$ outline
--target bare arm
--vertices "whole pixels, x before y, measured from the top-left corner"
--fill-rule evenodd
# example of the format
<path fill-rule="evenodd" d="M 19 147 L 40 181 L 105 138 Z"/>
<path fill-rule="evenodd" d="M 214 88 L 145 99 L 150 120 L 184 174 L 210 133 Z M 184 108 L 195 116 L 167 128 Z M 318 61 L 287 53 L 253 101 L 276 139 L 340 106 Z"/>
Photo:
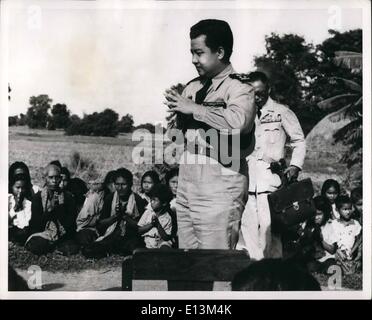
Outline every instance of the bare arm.
<path fill-rule="evenodd" d="M 154 217 L 154 222 L 155 226 L 157 229 L 161 238 L 166 241 L 168 241 L 172 239 L 172 238 L 171 234 L 167 234 L 163 227 L 160 223 L 157 217 Z"/>
<path fill-rule="evenodd" d="M 323 240 L 322 241 L 322 246 L 325 250 L 331 254 L 335 254 L 337 249 L 337 245 L 335 243 L 333 244 L 329 244 Z"/>
<path fill-rule="evenodd" d="M 138 226 L 137 224 L 138 229 L 138 233 L 141 235 L 142 235 L 149 231 L 154 227 L 153 223 L 150 223 L 142 226 Z"/>

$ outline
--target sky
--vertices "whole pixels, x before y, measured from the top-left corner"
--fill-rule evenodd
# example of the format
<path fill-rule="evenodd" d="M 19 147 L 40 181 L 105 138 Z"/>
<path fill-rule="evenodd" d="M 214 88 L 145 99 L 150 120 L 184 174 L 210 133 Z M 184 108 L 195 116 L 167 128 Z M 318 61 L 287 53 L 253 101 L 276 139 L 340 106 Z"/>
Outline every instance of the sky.
<path fill-rule="evenodd" d="M 265 53 L 265 36 L 273 32 L 280 34 L 295 33 L 304 37 L 306 41 L 317 44 L 329 37 L 327 30 L 333 28 L 341 32 L 362 27 L 362 10 L 349 5 L 343 8 L 322 4 L 298 8 L 298 2 L 282 3 L 280 11 L 269 6 L 251 6 L 244 2 L 199 1 L 181 2 L 143 2 L 129 3 L 117 1 L 109 2 L 102 6 L 100 1 L 85 1 L 81 2 L 57 1 L 52 3 L 16 1 L 14 6 L 6 8 L 6 29 L 8 41 L 8 77 L 12 90 L 9 105 L 9 116 L 27 112 L 30 95 L 48 94 L 54 103 L 65 103 L 72 113 L 81 115 L 110 108 L 118 112 L 120 117 L 128 113 L 133 115 L 135 124 L 164 122 L 167 108 L 163 105 L 165 89 L 176 83 L 186 83 L 198 75 L 191 62 L 189 28 L 201 19 L 214 18 L 226 20 L 230 25 L 234 35 L 234 50 L 231 61 L 237 72 L 247 72 L 254 69 L 253 57 Z"/>

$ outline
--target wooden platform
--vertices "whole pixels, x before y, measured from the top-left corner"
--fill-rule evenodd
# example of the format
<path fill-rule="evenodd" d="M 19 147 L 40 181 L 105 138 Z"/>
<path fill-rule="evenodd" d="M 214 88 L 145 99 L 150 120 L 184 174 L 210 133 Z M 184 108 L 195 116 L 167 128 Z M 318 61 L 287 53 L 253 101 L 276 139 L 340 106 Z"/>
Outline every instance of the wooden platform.
<path fill-rule="evenodd" d="M 168 291 L 188 291 L 192 290 L 203 291 L 208 291 L 213 290 L 213 281 L 232 281 L 235 274 L 248 266 L 251 262 L 249 258 L 243 251 L 233 250 L 191 250 L 175 249 L 171 250 L 153 249 L 139 249 L 134 252 L 133 256 L 126 257 L 123 263 L 122 272 L 122 290 L 127 291 L 132 291 L 132 280 L 167 280 L 168 284 Z"/>

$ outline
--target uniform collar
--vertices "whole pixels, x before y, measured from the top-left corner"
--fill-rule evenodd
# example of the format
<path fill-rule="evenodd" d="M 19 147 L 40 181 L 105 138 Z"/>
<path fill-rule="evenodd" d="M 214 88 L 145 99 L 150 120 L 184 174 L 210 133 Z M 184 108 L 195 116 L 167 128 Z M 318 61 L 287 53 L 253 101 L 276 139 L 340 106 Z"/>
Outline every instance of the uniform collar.
<path fill-rule="evenodd" d="M 229 65 L 227 67 L 214 77 L 212 79 L 212 85 L 214 90 L 216 91 L 221 84 L 230 74 L 235 73 L 235 72 L 230 62 Z"/>
<path fill-rule="evenodd" d="M 265 105 L 261 108 L 261 112 L 266 111 L 275 111 L 275 104 L 274 100 L 273 100 L 269 97 Z"/>

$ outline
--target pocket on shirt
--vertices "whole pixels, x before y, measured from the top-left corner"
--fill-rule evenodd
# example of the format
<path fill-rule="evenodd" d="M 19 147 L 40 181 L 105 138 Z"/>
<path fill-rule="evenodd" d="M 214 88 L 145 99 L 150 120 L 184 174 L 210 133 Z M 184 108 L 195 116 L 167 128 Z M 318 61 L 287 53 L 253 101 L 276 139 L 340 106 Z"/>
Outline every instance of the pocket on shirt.
<path fill-rule="evenodd" d="M 280 122 L 275 122 L 271 123 L 266 123 L 264 126 L 264 131 L 266 143 L 271 144 L 275 144 L 279 142 L 280 140 L 280 133 L 281 127 Z"/>

